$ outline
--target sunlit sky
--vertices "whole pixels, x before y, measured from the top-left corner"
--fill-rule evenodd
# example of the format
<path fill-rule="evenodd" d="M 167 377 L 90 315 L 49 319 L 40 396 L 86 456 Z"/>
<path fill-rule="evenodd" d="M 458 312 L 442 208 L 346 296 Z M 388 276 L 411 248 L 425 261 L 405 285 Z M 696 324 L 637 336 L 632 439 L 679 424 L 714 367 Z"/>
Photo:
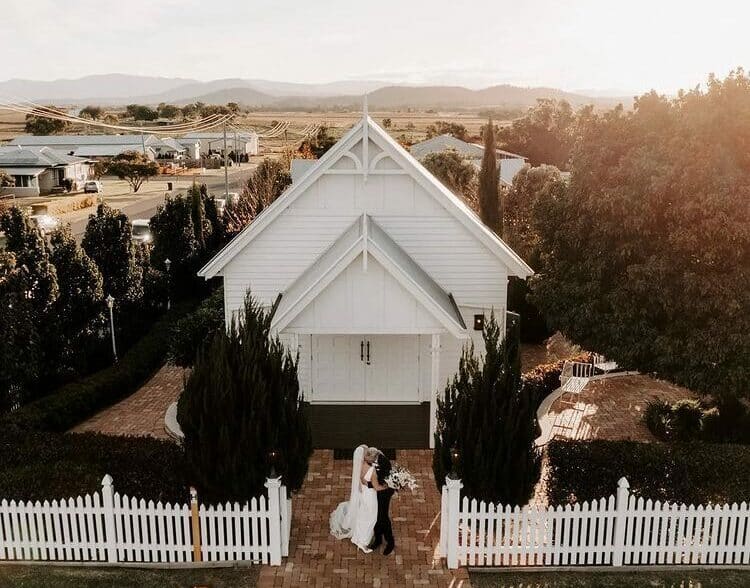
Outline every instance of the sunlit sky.
<path fill-rule="evenodd" d="M 373 79 L 393 82 L 461 84 L 476 88 L 501 83 L 625 94 L 654 89 L 671 92 L 703 82 L 710 71 L 722 76 L 734 67 L 750 63 L 750 1 L 634 0 L 614 2 L 606 0 L 484 0 L 480 1 L 412 0 L 218 0 L 1 0 L 0 5 L 0 80 L 19 78 L 47 80 L 113 72 L 206 80 L 233 77 L 302 82 L 322 82 L 352 79 Z"/>

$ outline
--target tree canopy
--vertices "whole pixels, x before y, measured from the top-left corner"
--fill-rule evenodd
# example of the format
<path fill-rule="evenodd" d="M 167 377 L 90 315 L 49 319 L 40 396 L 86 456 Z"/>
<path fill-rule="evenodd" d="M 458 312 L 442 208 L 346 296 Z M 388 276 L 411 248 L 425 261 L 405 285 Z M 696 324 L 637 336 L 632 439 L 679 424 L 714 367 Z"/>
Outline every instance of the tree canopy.
<path fill-rule="evenodd" d="M 750 80 L 741 69 L 721 80 L 711 77 L 705 90 L 695 89 L 670 100 L 652 93 L 639 97 L 631 113 L 620 108 L 600 115 L 591 114 L 580 128 L 581 138 L 573 152 L 571 185 L 567 191 L 551 191 L 537 201 L 533 219 L 540 238 L 541 264 L 533 287 L 535 301 L 545 310 L 550 324 L 584 347 L 604 354 L 627 368 L 650 372 L 710 395 L 747 395 L 750 390 L 750 151 Z"/>
<path fill-rule="evenodd" d="M 54 119 L 36 115 L 28 114 L 25 119 L 25 132 L 34 135 L 51 135 L 61 133 L 68 128 L 68 123 L 62 120 Z"/>
<path fill-rule="evenodd" d="M 449 189 L 466 200 L 476 210 L 477 171 L 475 166 L 455 151 L 443 151 L 428 154 L 420 163 Z"/>
<path fill-rule="evenodd" d="M 107 169 L 107 173 L 117 176 L 120 180 L 126 180 L 130 185 L 135 193 L 138 191 L 147 178 L 155 176 L 159 173 L 159 167 L 157 163 L 151 160 L 144 154 L 138 151 L 126 151 L 117 155 L 110 163 Z"/>
<path fill-rule="evenodd" d="M 485 224 L 499 235 L 502 229 L 502 217 L 499 190 L 499 182 L 494 128 L 491 118 L 484 131 L 484 151 L 479 176 L 478 201 L 481 218 Z"/>

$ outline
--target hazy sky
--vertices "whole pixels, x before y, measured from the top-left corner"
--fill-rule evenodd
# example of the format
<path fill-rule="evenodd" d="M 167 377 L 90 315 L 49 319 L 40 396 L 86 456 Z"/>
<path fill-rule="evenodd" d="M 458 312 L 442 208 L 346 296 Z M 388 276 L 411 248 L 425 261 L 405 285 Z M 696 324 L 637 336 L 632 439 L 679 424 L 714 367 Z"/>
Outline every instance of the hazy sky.
<path fill-rule="evenodd" d="M 476 1 L 416 0 L 309 0 L 294 2 L 287 0 L 0 0 L 1 80 L 18 77 L 44 80 L 113 72 L 203 79 L 234 77 L 310 82 L 361 78 L 403 82 L 455 83 L 478 87 L 501 83 L 632 93 L 652 89 L 669 92 L 703 82 L 710 71 L 723 76 L 733 67 L 750 63 L 750 1 L 636 0 L 614 2 L 607 0 L 486 0 Z"/>

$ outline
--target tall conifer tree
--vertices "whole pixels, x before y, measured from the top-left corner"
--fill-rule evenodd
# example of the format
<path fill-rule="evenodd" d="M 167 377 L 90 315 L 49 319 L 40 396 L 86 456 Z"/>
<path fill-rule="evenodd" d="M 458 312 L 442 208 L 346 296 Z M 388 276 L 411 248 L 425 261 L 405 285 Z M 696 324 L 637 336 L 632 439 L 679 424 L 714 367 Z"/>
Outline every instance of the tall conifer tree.
<path fill-rule="evenodd" d="M 499 235 L 502 231 L 498 179 L 498 171 L 495 140 L 495 130 L 491 117 L 484 130 L 484 150 L 479 177 L 479 199 L 480 216 L 485 224 Z"/>

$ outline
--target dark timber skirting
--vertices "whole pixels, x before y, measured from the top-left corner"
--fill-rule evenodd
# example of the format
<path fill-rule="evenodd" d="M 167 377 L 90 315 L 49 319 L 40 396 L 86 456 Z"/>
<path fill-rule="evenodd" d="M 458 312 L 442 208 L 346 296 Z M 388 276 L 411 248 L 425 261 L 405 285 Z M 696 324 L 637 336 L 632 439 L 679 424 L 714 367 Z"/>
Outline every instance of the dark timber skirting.
<path fill-rule="evenodd" d="M 359 443 L 382 448 L 407 449 L 429 448 L 429 402 L 412 405 L 336 405 L 306 404 L 306 410 L 311 427 L 314 447 L 324 449 L 345 449 L 351 452 Z"/>

